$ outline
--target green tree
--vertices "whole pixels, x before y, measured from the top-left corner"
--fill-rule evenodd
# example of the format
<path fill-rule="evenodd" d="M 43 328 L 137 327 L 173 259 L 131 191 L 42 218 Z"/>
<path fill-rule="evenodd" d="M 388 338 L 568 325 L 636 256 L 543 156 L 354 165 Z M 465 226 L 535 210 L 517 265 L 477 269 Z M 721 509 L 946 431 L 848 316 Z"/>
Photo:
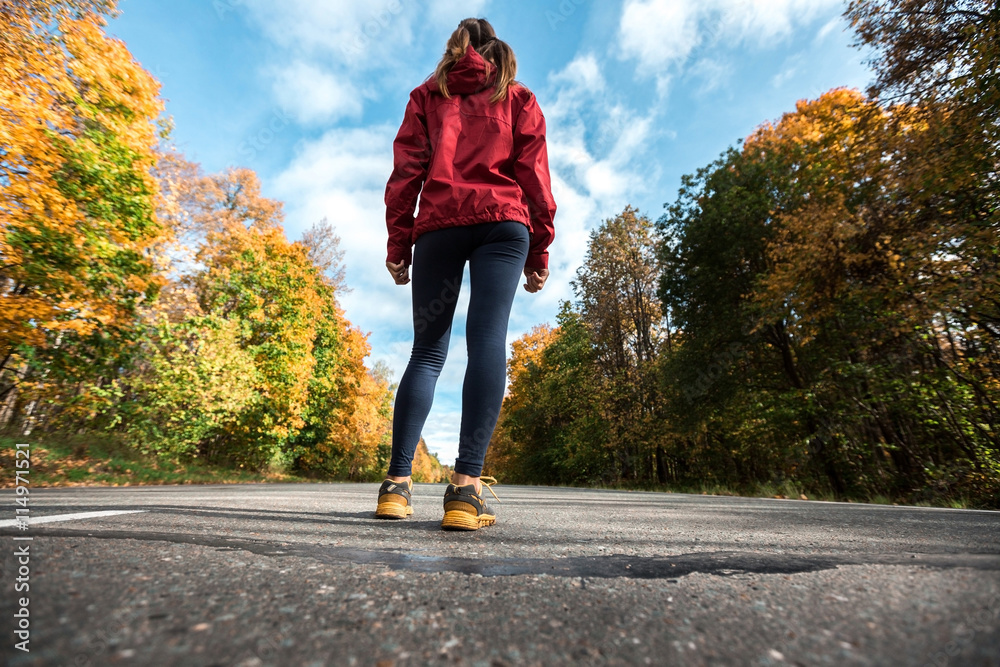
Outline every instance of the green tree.
<path fill-rule="evenodd" d="M 667 419 L 680 434 L 668 459 L 671 480 L 691 484 L 712 482 L 732 486 L 780 481 L 790 468 L 801 463 L 801 447 L 794 445 L 809 436 L 780 396 L 803 388 L 797 353 L 784 317 L 762 319 L 751 299 L 759 280 L 769 269 L 768 247 L 775 233 L 774 214 L 782 194 L 788 194 L 789 184 L 769 165 L 732 148 L 713 164 L 684 179 L 678 199 L 656 225 L 663 239 L 659 247 L 662 270 L 659 293 L 676 329 L 671 353 L 661 358 L 662 387 L 667 403 Z"/>
<path fill-rule="evenodd" d="M 979 416 L 967 410 L 975 401 L 976 383 L 956 369 L 966 364 L 965 342 L 975 338 L 947 313 L 955 292 L 944 289 L 940 276 L 955 275 L 954 256 L 943 253 L 937 237 L 942 228 L 923 217 L 910 165 L 926 146 L 928 127 L 925 109 L 901 105 L 886 109 L 853 91 L 835 90 L 758 130 L 743 146 L 692 181 L 660 225 L 666 236 L 662 293 L 678 320 L 680 349 L 666 367 L 667 383 L 693 382 L 687 431 L 719 443 L 708 450 L 732 453 L 715 463 L 737 481 L 778 482 L 788 478 L 841 495 L 885 494 L 910 498 L 939 483 L 946 492 L 981 496 L 997 460 L 990 452 L 994 414 L 987 390 Z M 704 370 L 714 358 L 719 370 Z"/>
<path fill-rule="evenodd" d="M 540 326 L 514 343 L 512 357 L 509 363 L 510 387 L 502 409 L 499 423 L 487 454 L 486 469 L 505 480 L 522 483 L 559 484 L 614 483 L 617 479 L 614 473 L 614 448 L 609 439 L 608 407 L 604 400 L 604 385 L 596 365 L 592 339 L 580 315 L 565 301 L 557 318 L 558 329 Z"/>
<path fill-rule="evenodd" d="M 256 370 L 251 355 L 241 348 L 237 339 L 239 322 L 211 317 L 191 317 L 178 324 L 163 320 L 149 327 L 134 370 L 130 375 L 120 397 L 123 401 L 119 417 L 130 443 L 141 451 L 177 459 L 196 458 L 203 443 L 218 439 L 235 428 L 238 417 L 250 405 L 259 399 L 254 390 Z"/>
<path fill-rule="evenodd" d="M 207 444 L 206 455 L 214 459 L 230 458 L 239 464 L 258 469 L 282 453 L 284 443 L 301 428 L 314 366 L 313 346 L 317 323 L 322 319 L 323 303 L 316 289 L 318 274 L 304 247 L 288 242 L 281 227 L 280 204 L 261 197 L 256 176 L 248 170 L 235 170 L 214 178 L 218 197 L 209 201 L 216 229 L 210 230 L 197 258 L 202 268 L 193 281 L 202 312 L 238 323 L 238 344 L 254 359 L 257 400 L 243 412 L 237 426 L 224 440 Z"/>
<path fill-rule="evenodd" d="M 593 340 L 597 366 L 601 373 L 613 422 L 612 428 L 617 474 L 626 479 L 652 479 L 657 470 L 656 459 L 662 455 L 653 436 L 658 429 L 655 425 L 660 418 L 656 374 L 656 359 L 661 346 L 670 341 L 657 293 L 658 270 L 652 222 L 629 206 L 621 214 L 606 221 L 591 233 L 587 255 L 573 284 L 580 306 L 581 317 Z"/>
<path fill-rule="evenodd" d="M 114 8 L 111 2 L 37 2 L 5 4 L 0 19 L 0 275 L 0 426 L 20 416 L 22 429 L 54 420 L 70 406 L 82 406 L 82 414 L 93 414 L 84 390 L 111 382 L 132 334 L 138 307 L 154 298 L 161 283 L 147 252 L 166 234 L 156 215 L 157 184 L 152 175 L 158 118 L 162 110 L 158 83 L 134 60 L 123 43 L 105 35 L 103 18 L 88 11 Z"/>

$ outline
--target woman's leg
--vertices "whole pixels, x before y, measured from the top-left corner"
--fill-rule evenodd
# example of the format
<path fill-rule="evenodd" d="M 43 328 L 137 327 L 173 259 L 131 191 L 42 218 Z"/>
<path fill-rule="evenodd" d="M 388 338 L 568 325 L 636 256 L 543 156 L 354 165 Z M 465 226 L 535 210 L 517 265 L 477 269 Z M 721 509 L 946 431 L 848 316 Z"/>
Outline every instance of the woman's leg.
<path fill-rule="evenodd" d="M 497 422 L 506 384 L 506 338 L 511 307 L 523 271 L 529 244 L 529 234 L 526 226 L 518 221 L 476 225 L 476 245 L 469 258 L 471 291 L 466 331 L 469 359 L 463 387 L 463 405 L 458 458 L 454 469 L 457 474 L 478 478 L 481 473 L 485 454 Z"/>
<path fill-rule="evenodd" d="M 415 245 L 411 286 L 414 329 L 414 342 L 410 360 L 398 387 L 394 407 L 391 460 L 388 475 L 395 478 L 410 477 L 414 453 L 432 405 L 436 383 L 446 359 L 453 317 L 460 289 L 471 236 L 468 229 L 450 228 L 426 233 L 419 237 Z"/>

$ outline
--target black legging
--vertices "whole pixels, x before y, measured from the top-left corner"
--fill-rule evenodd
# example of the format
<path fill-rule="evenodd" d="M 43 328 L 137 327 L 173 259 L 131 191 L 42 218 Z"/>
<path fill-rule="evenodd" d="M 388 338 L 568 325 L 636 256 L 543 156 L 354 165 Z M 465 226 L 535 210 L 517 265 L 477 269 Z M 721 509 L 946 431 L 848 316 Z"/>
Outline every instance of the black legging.
<path fill-rule="evenodd" d="M 413 456 L 433 401 L 435 385 L 446 360 L 453 318 L 467 260 L 470 268 L 471 293 L 466 328 L 468 363 L 463 386 L 459 455 L 454 468 L 455 472 L 476 477 L 481 474 L 486 451 L 497 422 L 506 384 L 506 338 L 511 307 L 525 262 L 529 245 L 529 233 L 525 224 L 509 221 L 453 227 L 424 233 L 416 241 L 413 260 L 412 291 L 414 343 L 409 363 L 397 390 L 393 422 L 392 455 L 388 475 L 395 477 L 410 476 Z"/>

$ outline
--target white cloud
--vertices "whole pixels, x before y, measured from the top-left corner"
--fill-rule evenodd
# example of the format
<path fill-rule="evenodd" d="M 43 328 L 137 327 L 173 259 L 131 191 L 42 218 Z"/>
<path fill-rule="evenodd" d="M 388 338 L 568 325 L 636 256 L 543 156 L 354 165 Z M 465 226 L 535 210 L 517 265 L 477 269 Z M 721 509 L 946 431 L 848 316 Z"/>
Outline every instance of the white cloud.
<path fill-rule="evenodd" d="M 408 6 L 401 0 L 373 0 L 363 3 L 316 0 L 241 0 L 251 20 L 268 40 L 277 47 L 284 61 L 265 70 L 282 108 L 298 122 L 306 124 L 334 121 L 343 117 L 358 117 L 363 109 L 365 99 L 357 93 L 367 81 L 364 74 L 398 61 L 399 52 L 413 42 L 412 23 Z"/>
<path fill-rule="evenodd" d="M 423 436 L 431 452 L 437 455 L 441 463 L 452 467 L 458 454 L 458 435 L 461 423 L 461 412 L 453 410 L 436 411 L 428 420 L 423 431 Z"/>
<path fill-rule="evenodd" d="M 361 113 L 363 104 L 360 92 L 353 84 L 344 77 L 333 75 L 312 64 L 299 61 L 276 71 L 274 77 L 274 91 L 279 105 L 301 123 L 324 123 L 338 120 L 345 117 L 358 117 Z"/>
<path fill-rule="evenodd" d="M 266 71 L 283 109 L 301 123 L 331 122 L 344 117 L 358 117 L 364 108 L 364 95 L 358 93 L 372 87 L 372 75 L 393 81 L 407 70 L 418 66 L 412 55 L 418 34 L 422 41 L 432 33 L 443 41 L 460 20 L 484 10 L 489 0 L 433 0 L 426 4 L 411 3 L 404 0 L 369 0 L 365 2 L 344 2 L 324 0 L 240 0 L 251 20 L 288 60 L 283 64 Z"/>
<path fill-rule="evenodd" d="M 383 65 L 390 52 L 408 45 L 412 39 L 412 11 L 403 0 L 369 0 L 365 2 L 332 2 L 324 0 L 243 0 L 251 18 L 271 41 L 289 51 L 329 57 L 359 67 Z"/>
<path fill-rule="evenodd" d="M 571 196 L 573 190 L 592 199 L 596 209 L 622 208 L 629 194 L 641 188 L 642 181 L 634 171 L 634 164 L 651 136 L 655 110 L 644 116 L 618 101 L 607 92 L 605 79 L 595 57 L 589 54 L 576 57 L 563 70 L 549 75 L 550 88 L 543 97 L 543 109 L 548 120 L 548 137 L 550 164 L 559 188 Z M 560 209 L 557 222 L 561 225 L 567 217 Z"/>
<path fill-rule="evenodd" d="M 405 321 L 399 314 L 409 312 L 409 292 L 392 284 L 384 267 L 386 244 L 385 216 L 383 199 L 385 184 L 392 167 L 391 144 L 395 129 L 385 125 L 368 128 L 331 130 L 318 140 L 305 145 L 274 184 L 278 197 L 287 203 L 287 228 L 291 237 L 296 237 L 306 228 L 325 217 L 337 228 L 345 255 L 347 282 L 354 290 L 341 299 L 347 316 L 364 330 L 378 332 L 376 339 L 381 343 L 388 343 L 383 333 L 398 330 Z M 392 365 L 397 377 L 401 377 L 402 369 Z"/>
<path fill-rule="evenodd" d="M 839 0 L 715 0 L 715 11 L 719 13 L 723 35 L 760 48 L 771 46 L 790 35 L 796 25 L 808 23 L 821 13 L 825 13 L 830 7 L 842 4 Z"/>
<path fill-rule="evenodd" d="M 541 294 L 531 295 L 520 292 L 514 306 L 511 323 L 511 335 L 520 335 L 541 322 L 552 321 L 561 301 L 574 299 L 571 283 L 587 252 L 590 231 L 618 212 L 654 181 L 656 174 L 640 174 L 638 166 L 654 133 L 655 109 L 644 115 L 626 105 L 611 93 L 600 63 L 593 54 L 580 54 L 560 70 L 549 75 L 547 90 L 539 92 L 540 102 L 547 119 L 549 158 L 554 197 L 559 207 L 556 219 L 556 240 L 550 251 L 550 279 Z"/>
<path fill-rule="evenodd" d="M 780 88 L 797 76 L 803 63 L 802 54 L 787 58 L 780 71 L 773 76 L 771 81 L 773 88 Z"/>
<path fill-rule="evenodd" d="M 636 58 L 641 66 L 657 71 L 664 69 L 673 64 L 685 60 L 699 42 L 698 25 L 699 4 L 686 0 L 628 0 L 624 7 L 620 24 L 621 48 L 624 55 Z"/>
<path fill-rule="evenodd" d="M 363 3 L 325 0 L 241 0 L 251 18 L 274 43 L 295 52 L 326 56 L 359 69 L 368 70 L 395 65 L 411 49 L 417 33 L 430 30 L 447 36 L 462 19 L 480 14 L 488 4 L 488 0 L 434 0 L 424 3 L 414 3 L 403 0 L 367 0 Z"/>
<path fill-rule="evenodd" d="M 346 211 L 328 210 L 324 212 L 333 222 L 337 216 L 349 218 L 361 212 L 371 215 L 373 206 L 379 210 L 379 221 L 385 220 L 382 196 L 386 181 L 392 169 L 392 141 L 397 129 L 388 125 L 360 128 L 343 128 L 330 130 L 318 140 L 304 145 L 276 182 L 283 198 L 297 206 L 324 207 L 316 202 L 306 203 L 310 196 L 319 193 L 346 193 L 352 195 L 352 201 L 362 201 Z M 380 222 L 379 233 L 384 233 L 384 222 Z M 372 197 L 376 197 L 377 201 L 368 201 Z"/>
<path fill-rule="evenodd" d="M 749 45 L 758 48 L 770 48 L 787 38 L 798 25 L 805 24 L 841 5 L 841 0 L 626 0 L 620 20 L 619 35 L 622 56 L 638 60 L 641 75 L 661 78 L 672 69 L 681 67 L 699 46 L 724 44 L 728 46 Z"/>
<path fill-rule="evenodd" d="M 815 43 L 821 43 L 832 33 L 839 28 L 843 31 L 847 26 L 845 19 L 841 16 L 832 19 L 822 26 L 815 38 Z"/>
<path fill-rule="evenodd" d="M 725 84 L 732 74 L 732 67 L 728 62 L 712 58 L 704 58 L 697 61 L 690 69 L 690 75 L 701 81 L 698 91 L 699 94 L 704 94 L 720 88 Z"/>
<path fill-rule="evenodd" d="M 559 84 L 566 84 L 567 88 L 575 92 L 590 94 L 601 92 L 605 89 L 606 83 L 597 60 L 594 54 L 586 54 L 575 57 L 563 70 L 550 75 L 550 81 Z"/>

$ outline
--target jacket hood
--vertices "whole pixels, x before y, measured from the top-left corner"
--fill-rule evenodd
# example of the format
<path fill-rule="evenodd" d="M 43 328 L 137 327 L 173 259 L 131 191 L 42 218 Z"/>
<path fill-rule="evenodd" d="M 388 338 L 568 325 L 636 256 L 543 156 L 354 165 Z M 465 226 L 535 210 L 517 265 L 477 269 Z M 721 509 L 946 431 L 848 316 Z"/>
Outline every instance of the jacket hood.
<path fill-rule="evenodd" d="M 493 85 L 496 79 L 496 68 L 486 62 L 471 45 L 467 49 L 465 55 L 452 67 L 447 76 L 448 90 L 450 94 L 466 95 L 479 92 Z M 433 78 L 429 83 L 430 90 L 438 91 L 438 84 Z"/>

